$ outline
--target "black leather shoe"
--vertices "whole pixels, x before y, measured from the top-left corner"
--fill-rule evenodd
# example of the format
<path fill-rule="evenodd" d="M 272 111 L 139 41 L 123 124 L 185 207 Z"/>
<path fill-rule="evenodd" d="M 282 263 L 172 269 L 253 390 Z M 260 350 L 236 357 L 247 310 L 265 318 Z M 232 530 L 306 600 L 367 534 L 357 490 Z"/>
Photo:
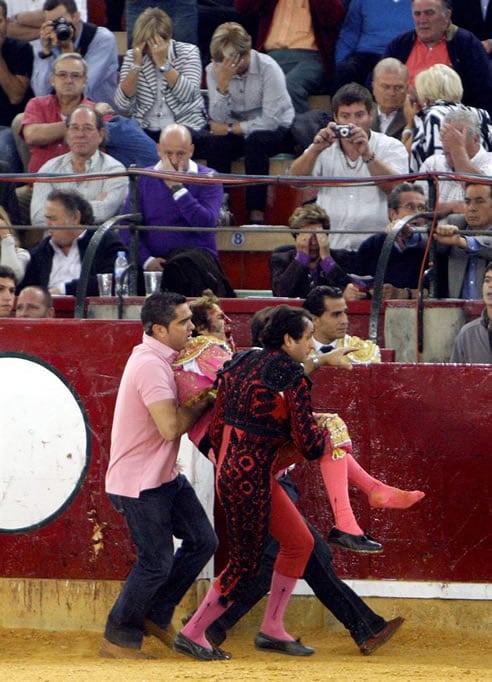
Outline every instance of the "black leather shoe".
<path fill-rule="evenodd" d="M 269 651 L 295 656 L 308 656 L 314 654 L 314 649 L 303 645 L 299 639 L 293 641 L 276 639 L 260 632 L 255 636 L 255 647 L 260 650 Z"/>
<path fill-rule="evenodd" d="M 204 661 L 216 660 L 215 653 L 213 648 L 206 648 L 195 642 L 181 633 L 178 633 L 173 644 L 173 649 L 177 652 L 196 659 Z"/>
<path fill-rule="evenodd" d="M 396 632 L 403 623 L 405 619 L 402 617 L 396 617 L 388 622 L 384 628 L 376 635 L 368 639 L 360 645 L 360 652 L 364 655 L 370 655 L 377 649 L 388 641 Z"/>
<path fill-rule="evenodd" d="M 355 535 L 339 531 L 336 527 L 335 527 L 330 530 L 327 540 L 329 544 L 360 554 L 377 554 L 383 552 L 383 546 L 366 533 L 362 535 Z"/>
<path fill-rule="evenodd" d="M 232 658 L 232 654 L 218 647 L 214 646 L 213 649 L 213 660 L 229 660 Z"/>

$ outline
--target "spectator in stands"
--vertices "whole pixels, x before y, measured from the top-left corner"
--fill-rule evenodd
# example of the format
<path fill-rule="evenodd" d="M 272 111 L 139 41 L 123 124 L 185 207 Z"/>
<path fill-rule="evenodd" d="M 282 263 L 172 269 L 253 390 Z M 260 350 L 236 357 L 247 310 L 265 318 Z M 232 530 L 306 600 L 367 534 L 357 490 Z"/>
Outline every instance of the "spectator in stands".
<path fill-rule="evenodd" d="M 480 318 L 466 324 L 462 327 L 455 340 L 450 361 L 458 363 L 481 363 L 492 364 L 492 261 L 486 265 L 482 287 L 482 294 L 485 307 Z"/>
<path fill-rule="evenodd" d="M 492 259 L 492 235 L 466 236 L 466 230 L 485 231 L 492 233 L 492 185 L 482 185 L 471 182 L 466 184 L 465 191 L 465 233 L 461 232 L 456 225 L 437 225 L 434 236 L 438 243 L 447 247 L 447 285 L 440 283 L 444 289 L 440 291 L 441 297 L 471 299 L 480 299 L 480 286 L 485 270 L 486 263 Z"/>
<path fill-rule="evenodd" d="M 17 297 L 16 310 L 16 318 L 51 318 L 55 317 L 55 311 L 51 294 L 46 287 L 38 286 L 29 286 L 22 289 Z"/>
<path fill-rule="evenodd" d="M 202 65 L 199 51 L 196 46 L 188 43 L 176 42 L 173 38 L 173 25 L 169 16 L 158 7 L 146 9 L 138 18 L 133 31 L 133 45 L 124 58 L 115 97 L 116 107 L 125 114 L 134 117 L 145 131 L 154 141 L 158 142 L 161 130 L 172 122 L 186 125 L 192 132 L 196 130 L 195 139 L 199 138 L 199 132 L 206 127 L 205 105 L 200 89 L 202 74 Z M 202 159 L 202 153 L 197 149 L 198 156 Z"/>
<path fill-rule="evenodd" d="M 314 350 L 318 353 L 325 353 L 336 348 L 351 346 L 358 349 L 348 354 L 353 364 L 368 364 L 382 361 L 379 347 L 371 341 L 348 335 L 348 308 L 341 289 L 328 286 L 320 286 L 314 288 L 308 295 L 303 305 L 313 316 L 314 332 L 313 340 Z"/>
<path fill-rule="evenodd" d="M 95 222 L 99 224 L 116 215 L 122 207 L 128 192 L 128 178 L 123 176 L 126 170 L 124 166 L 109 155 L 102 152 L 100 148 L 104 143 L 106 131 L 102 115 L 92 107 L 81 105 L 66 117 L 66 142 L 70 151 L 46 162 L 38 171 L 43 174 L 57 173 L 64 175 L 95 173 L 120 173 L 119 177 L 109 178 L 102 177 L 96 180 L 80 180 L 70 184 L 71 188 L 76 190 L 91 204 Z M 31 204 L 31 224 L 43 226 L 46 198 L 53 189 L 67 189 L 67 183 L 52 181 L 53 182 L 34 183 Z"/>
<path fill-rule="evenodd" d="M 442 149 L 440 134 L 440 129 L 444 116 L 451 111 L 474 111 L 479 121 L 482 143 L 487 150 L 492 150 L 492 129 L 490 116 L 487 111 L 461 104 L 463 89 L 460 77 L 453 69 L 443 64 L 437 64 L 417 75 L 415 84 L 417 96 L 422 108 L 414 117 L 413 124 L 410 165 L 412 170 L 417 172 L 425 159 Z"/>
<path fill-rule="evenodd" d="M 419 172 L 456 173 L 467 173 L 488 176 L 492 176 L 492 153 L 485 150 L 481 143 L 479 122 L 475 110 L 459 109 L 452 109 L 444 116 L 440 132 L 442 150 L 428 157 L 422 164 Z M 440 213 L 448 214 L 453 213 L 464 213 L 465 209 L 464 198 L 464 183 L 452 180 L 440 180 L 437 207 Z M 427 183 L 423 183 L 424 191 L 428 189 Z"/>
<path fill-rule="evenodd" d="M 370 236 L 362 243 L 349 264 L 351 272 L 344 270 L 344 254 L 338 251 L 331 252 L 329 246 L 329 220 L 324 210 L 314 204 L 309 204 L 297 209 L 288 221 L 297 244 L 291 249 L 281 248 L 272 254 L 270 265 L 272 274 L 272 289 L 274 296 L 304 297 L 317 285 L 337 286 L 344 289 L 343 295 L 346 301 L 365 299 L 371 296 L 378 261 L 388 232 L 396 221 L 406 216 L 427 210 L 423 187 L 409 183 L 403 183 L 394 187 L 388 197 L 387 203 L 390 222 L 385 232 Z M 426 237 L 413 230 L 413 226 L 423 224 L 420 219 L 414 223 L 406 225 L 394 243 L 387 266 L 383 288 L 383 299 L 408 299 L 417 297 L 419 275 L 427 241 Z"/>
<path fill-rule="evenodd" d="M 408 71 L 405 65 L 393 58 L 386 58 L 377 63 L 373 73 L 372 88 L 376 105 L 371 124 L 371 129 L 377 132 L 382 132 L 401 141 L 406 122 L 404 106 L 408 91 Z"/>
<path fill-rule="evenodd" d="M 83 93 L 87 82 L 87 67 L 85 61 L 78 53 L 61 54 L 52 64 L 52 72 L 50 81 L 55 93 L 33 98 L 27 104 L 22 121 L 20 133 L 29 147 L 29 151 L 31 155 L 28 168 L 29 173 L 36 173 L 44 163 L 52 158 L 70 152 L 65 140 L 67 116 L 82 104 L 89 105 L 94 105 Z M 108 104 L 104 104 L 99 108 L 105 113 L 108 109 Z"/>
<path fill-rule="evenodd" d="M 43 7 L 45 20 L 41 26 L 39 39 L 34 44 L 34 64 L 32 86 L 36 96 L 48 95 L 51 91 L 51 76 L 53 63 L 62 54 L 78 52 L 85 59 L 87 66 L 86 96 L 96 102 L 105 102 L 112 105 L 117 84 L 118 56 L 115 35 L 104 27 L 100 27 L 82 21 L 75 0 L 45 0 Z M 64 34 L 60 35 L 60 28 L 64 28 Z M 63 19 L 63 26 L 57 25 Z"/>
<path fill-rule="evenodd" d="M 206 68 L 210 118 L 209 125 L 211 134 L 207 141 L 207 163 L 219 172 L 230 173 L 232 160 L 244 156 L 246 174 L 269 175 L 269 157 L 288 150 L 288 132 L 294 118 L 294 109 L 286 87 L 285 76 L 277 62 L 270 57 L 251 48 L 251 37 L 240 24 L 229 22 L 218 27 L 213 35 L 210 49 L 213 62 Z M 260 224 L 265 221 L 266 185 L 247 186 L 246 203 L 250 222 Z"/>
<path fill-rule="evenodd" d="M 235 0 L 235 6 L 238 11 L 246 16 L 259 16 L 259 24 L 258 37 L 256 46 L 258 50 L 264 51 L 280 65 L 286 77 L 287 88 L 296 112 L 305 112 L 309 109 L 308 96 L 326 91 L 328 85 L 327 78 L 331 73 L 333 66 L 333 50 L 337 30 L 345 14 L 345 10 L 342 0 L 333 0 L 329 3 L 322 0 L 312 0 L 302 3 L 293 3 L 275 0 Z"/>
<path fill-rule="evenodd" d="M 82 104 L 95 106 L 83 93 L 87 77 L 87 71 L 84 59 L 77 53 L 60 55 L 53 63 L 51 81 L 55 93 L 34 98 L 28 102 L 25 112 L 15 119 L 18 127 L 19 147 L 27 145 L 29 151 L 24 151 L 22 155 L 26 158 L 30 174 L 37 172 L 43 164 L 53 158 L 69 152 L 69 148 L 65 140 L 67 116 Z M 30 224 L 30 204 L 32 196 L 32 185 L 28 184 L 17 189 L 22 224 Z M 22 244 L 29 248 L 39 241 L 43 234 L 38 230 L 25 231 Z M 110 105 L 102 103 L 97 106 L 101 111 L 110 111 Z"/>
<path fill-rule="evenodd" d="M 19 247 L 17 241 L 17 237 L 11 229 L 11 223 L 8 214 L 2 206 L 0 206 L 0 265 L 10 267 L 13 271 L 17 280 L 20 281 L 24 275 L 27 264 L 30 259 L 30 255 L 28 251 Z"/>
<path fill-rule="evenodd" d="M 24 110 L 25 105 L 32 95 L 30 84 L 33 62 L 33 55 L 31 46 L 27 43 L 7 36 L 7 6 L 5 0 L 0 0 L 0 157 L 7 165 L 7 172 L 15 173 L 22 171 L 22 165 L 17 152 L 13 135 L 10 127 L 15 116 Z"/>
<path fill-rule="evenodd" d="M 138 264 L 142 269 L 152 271 L 163 271 L 163 287 L 176 292 L 183 284 L 183 279 L 189 278 L 185 291 L 178 291 L 187 295 L 200 295 L 204 288 L 210 288 L 220 297 L 234 294 L 218 263 L 215 234 L 211 231 L 197 232 L 145 230 L 139 234 Z M 137 181 L 137 209 L 142 215 L 141 225 L 215 228 L 223 200 L 223 188 L 221 184 L 208 184 L 184 183 L 177 179 L 142 176 Z M 194 148 L 189 130 L 184 125 L 170 124 L 162 132 L 158 148 L 161 161 L 151 170 L 160 171 L 213 175 L 211 169 L 195 162 L 192 158 Z M 132 197 L 128 195 L 124 211 L 132 212 Z M 129 234 L 123 230 L 121 234 L 125 243 L 129 244 Z M 175 272 L 178 265 L 180 272 Z M 182 276 L 178 282 L 178 275 Z"/>
<path fill-rule="evenodd" d="M 45 19 L 43 10 L 44 0 L 6 0 L 9 11 L 8 34 L 11 37 L 27 41 L 33 41 L 39 38 L 40 29 Z M 78 0 L 77 4 L 82 21 L 87 21 L 87 0 Z"/>
<path fill-rule="evenodd" d="M 59 294 L 75 295 L 81 271 L 82 261 L 94 231 L 85 228 L 95 223 L 91 205 L 77 191 L 63 190 L 53 190 L 47 197 L 45 215 L 49 235 L 32 249 L 31 258 L 20 286 L 39 285 L 47 287 L 52 295 Z M 113 272 L 114 262 L 118 252 L 126 249 L 115 231 L 110 230 L 104 235 L 96 252 L 90 272 L 87 295 L 98 296 L 97 273 Z M 72 226 L 81 226 L 75 230 Z"/>
<path fill-rule="evenodd" d="M 0 318 L 10 317 L 13 307 L 15 299 L 15 292 L 17 281 L 13 269 L 7 266 L 0 265 Z"/>
<path fill-rule="evenodd" d="M 198 21 L 197 0 L 159 0 L 158 5 L 163 10 L 171 17 L 174 29 L 173 31 L 175 39 L 180 42 L 191 43 L 196 45 L 198 41 Z M 126 0 L 126 22 L 128 37 L 128 46 L 132 45 L 134 26 L 142 12 L 149 8 L 156 6 L 156 0 Z"/>
<path fill-rule="evenodd" d="M 455 24 L 471 32 L 480 39 L 485 50 L 488 54 L 490 59 L 492 52 L 492 4 L 487 0 L 453 0 L 452 5 L 452 19 Z"/>
<path fill-rule="evenodd" d="M 413 230 L 414 226 L 422 226 L 422 220 L 417 219 L 406 225 L 399 234 L 392 247 L 385 274 L 382 294 L 384 299 L 408 299 L 417 298 L 418 292 L 419 276 L 427 242 L 427 237 Z M 390 231 L 397 221 L 407 216 L 427 211 L 426 200 L 422 187 L 406 182 L 395 186 L 387 198 L 389 222 L 386 232 Z M 353 273 L 358 275 L 375 277 L 379 259 L 386 237 L 386 233 L 378 233 L 367 238 L 360 246 L 356 253 L 353 265 Z M 372 290 L 373 280 L 361 280 L 359 284 L 360 289 L 358 298 L 370 297 Z M 345 293 L 345 298 L 350 300 L 356 297 L 348 297 Z"/>
<path fill-rule="evenodd" d="M 43 163 L 54 157 L 69 152 L 65 139 L 66 127 L 66 117 L 82 104 L 94 107 L 105 117 L 108 133 L 105 143 L 107 152 L 126 166 L 133 164 L 144 166 L 155 162 L 158 158 L 155 144 L 141 129 L 136 121 L 117 115 L 113 115 L 111 106 L 104 102 L 94 103 L 83 94 L 87 81 L 87 66 L 83 58 L 77 53 L 61 55 L 53 62 L 51 80 L 54 94 L 31 98 L 23 115 L 18 116 L 16 120 L 19 131 L 19 147 L 29 145 L 29 151 L 22 154 L 26 159 L 28 172 L 37 172 Z"/>
<path fill-rule="evenodd" d="M 334 120 L 316 134 L 312 143 L 292 164 L 290 171 L 292 175 L 324 177 L 330 178 L 349 177 L 358 178 L 404 174 L 408 172 L 408 155 L 403 143 L 382 133 L 371 131 L 370 126 L 373 113 L 373 100 L 368 90 L 359 84 L 353 83 L 342 87 L 333 97 L 332 104 Z M 318 203 L 329 213 L 332 226 L 339 233 L 330 235 L 331 248 L 355 251 L 365 238 L 360 231 L 369 230 L 382 231 L 387 223 L 386 192 L 390 191 L 394 182 L 382 185 L 356 186 L 323 186 L 318 193 Z"/>
<path fill-rule="evenodd" d="M 398 2 L 394 0 L 351 0 L 348 10 L 337 39 L 335 55 L 336 63 L 333 79 L 333 88 L 334 92 L 347 83 L 354 82 L 364 85 L 368 82 L 372 70 L 381 58 L 391 40 L 399 34 L 412 28 L 411 0 L 402 0 Z"/>
<path fill-rule="evenodd" d="M 344 270 L 338 265 L 337 256 L 331 253 L 329 233 L 330 227 L 330 220 L 325 210 L 316 204 L 309 203 L 296 209 L 289 219 L 289 226 L 296 244 L 291 247 L 281 247 L 273 252 L 270 261 L 272 291 L 274 296 L 305 298 L 311 289 L 318 285 L 325 284 L 344 287 L 350 281 Z"/>
<path fill-rule="evenodd" d="M 250 15 L 246 16 L 235 9 L 235 4 L 234 0 L 198 0 L 198 43 L 204 68 L 211 60 L 210 51 L 210 44 L 212 36 L 217 27 L 223 23 L 231 21 L 240 23 L 253 38 L 253 43 L 255 43 L 258 30 L 258 24 L 259 18 L 258 14 Z"/>
<path fill-rule="evenodd" d="M 492 73 L 487 55 L 479 39 L 471 33 L 451 23 L 451 0 L 412 0 L 412 8 L 415 30 L 409 31 L 398 36 L 388 45 L 384 56 L 394 57 L 406 64 L 409 71 L 411 85 L 413 85 L 417 74 L 435 64 L 445 64 L 454 68 L 461 78 L 464 90 L 463 101 L 467 105 L 485 109 L 492 115 Z"/>

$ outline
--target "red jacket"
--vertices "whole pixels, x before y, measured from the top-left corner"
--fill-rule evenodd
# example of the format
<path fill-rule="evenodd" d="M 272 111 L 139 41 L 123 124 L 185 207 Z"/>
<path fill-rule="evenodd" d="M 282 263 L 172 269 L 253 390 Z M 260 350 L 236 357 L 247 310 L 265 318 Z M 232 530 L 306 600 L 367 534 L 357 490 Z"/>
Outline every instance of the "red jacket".
<path fill-rule="evenodd" d="M 338 29 L 346 13 L 346 9 L 342 0 L 309 0 L 315 40 L 327 73 L 330 73 L 333 62 L 333 54 L 335 42 L 338 33 Z M 278 0 L 235 0 L 234 5 L 238 12 L 245 15 L 259 15 L 259 21 L 256 49 L 262 50 L 271 25 L 274 12 Z"/>

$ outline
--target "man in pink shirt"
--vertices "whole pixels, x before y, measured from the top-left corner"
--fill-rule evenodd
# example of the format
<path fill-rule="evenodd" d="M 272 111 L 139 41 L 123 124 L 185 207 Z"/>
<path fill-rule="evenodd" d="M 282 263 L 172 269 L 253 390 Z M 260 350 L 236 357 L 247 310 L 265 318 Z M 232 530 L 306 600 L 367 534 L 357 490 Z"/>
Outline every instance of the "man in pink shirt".
<path fill-rule="evenodd" d="M 133 541 L 137 547 L 138 557 L 108 618 L 100 651 L 104 657 L 137 659 L 149 658 L 140 650 L 144 634 L 152 634 L 170 647 L 173 638 L 171 622 L 174 609 L 217 548 L 217 537 L 192 487 L 184 475 L 179 473 L 177 458 L 181 435 L 191 427 L 209 404 L 209 398 L 190 407 L 178 406 L 176 385 L 171 364 L 187 343 L 194 327 L 186 297 L 165 291 L 146 298 L 141 314 L 144 331 L 143 342 L 134 348 L 123 373 L 116 403 L 112 432 L 110 458 L 106 479 L 106 490 L 114 507 L 123 513 Z M 182 538 L 182 546 L 174 553 L 173 536 Z"/>

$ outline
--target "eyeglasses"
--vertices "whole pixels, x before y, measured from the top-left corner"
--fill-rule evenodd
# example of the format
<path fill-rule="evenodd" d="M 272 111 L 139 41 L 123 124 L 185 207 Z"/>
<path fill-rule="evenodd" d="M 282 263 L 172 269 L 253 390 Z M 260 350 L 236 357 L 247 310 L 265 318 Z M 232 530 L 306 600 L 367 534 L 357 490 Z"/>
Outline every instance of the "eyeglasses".
<path fill-rule="evenodd" d="M 81 132 L 89 134 L 99 129 L 96 128 L 98 127 L 87 125 L 80 126 L 75 124 L 68 125 L 68 129 L 73 132 Z"/>
<path fill-rule="evenodd" d="M 426 204 L 422 203 L 409 202 L 399 207 L 401 208 L 418 212 L 423 212 L 427 210 L 427 208 Z"/>
<path fill-rule="evenodd" d="M 85 74 L 76 72 L 67 72 L 61 71 L 63 72 L 54 72 L 54 76 L 65 80 L 68 79 L 74 80 L 76 81 L 85 78 Z"/>

